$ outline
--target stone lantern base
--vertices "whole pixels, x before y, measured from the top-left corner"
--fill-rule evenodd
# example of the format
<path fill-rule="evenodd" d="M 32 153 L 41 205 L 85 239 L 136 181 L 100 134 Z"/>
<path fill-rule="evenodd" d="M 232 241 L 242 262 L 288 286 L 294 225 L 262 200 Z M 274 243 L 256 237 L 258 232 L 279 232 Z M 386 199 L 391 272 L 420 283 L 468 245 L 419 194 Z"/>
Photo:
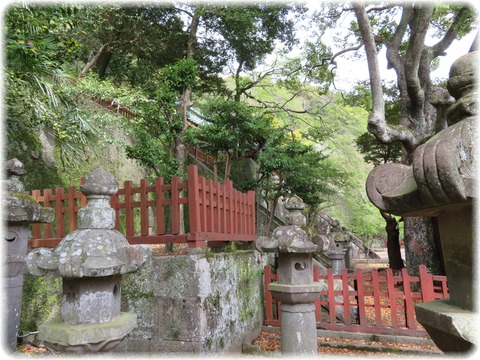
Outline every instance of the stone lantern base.
<path fill-rule="evenodd" d="M 57 351 L 75 353 L 85 353 L 107 351 L 119 344 L 127 334 L 131 332 L 136 325 L 136 315 L 131 313 L 122 313 L 113 320 L 108 322 L 102 323 L 73 325 L 64 323 L 60 316 L 39 326 L 39 339 L 43 341 L 49 347 Z"/>
<path fill-rule="evenodd" d="M 468 352 L 474 350 L 477 337 L 476 329 L 478 326 L 479 316 L 471 311 L 463 309 L 450 303 L 449 300 L 438 300 L 416 305 L 415 308 L 417 321 L 427 330 L 429 335 L 438 347 L 444 352 Z"/>

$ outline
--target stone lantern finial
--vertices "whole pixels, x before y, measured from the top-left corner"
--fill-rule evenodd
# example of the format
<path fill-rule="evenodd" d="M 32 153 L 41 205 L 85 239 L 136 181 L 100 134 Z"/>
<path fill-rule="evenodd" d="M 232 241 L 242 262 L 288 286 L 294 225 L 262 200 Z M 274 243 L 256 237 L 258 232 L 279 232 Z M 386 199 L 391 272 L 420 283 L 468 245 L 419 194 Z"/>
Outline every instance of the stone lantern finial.
<path fill-rule="evenodd" d="M 287 218 L 288 225 L 305 226 L 306 224 L 306 219 L 302 212 L 306 207 L 306 206 L 301 198 L 295 195 L 294 195 L 287 199 L 285 204 L 285 208 L 289 211 Z"/>

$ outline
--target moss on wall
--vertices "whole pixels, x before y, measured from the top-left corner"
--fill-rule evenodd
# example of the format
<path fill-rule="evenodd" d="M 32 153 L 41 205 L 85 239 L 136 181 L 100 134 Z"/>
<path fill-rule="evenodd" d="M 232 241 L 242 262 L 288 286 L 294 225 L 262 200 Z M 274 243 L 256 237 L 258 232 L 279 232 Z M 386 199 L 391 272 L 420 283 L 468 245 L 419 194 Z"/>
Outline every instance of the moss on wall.
<path fill-rule="evenodd" d="M 38 330 L 38 326 L 44 322 L 50 320 L 59 315 L 60 311 L 60 302 L 62 294 L 62 279 L 58 277 L 38 277 L 30 275 L 25 275 L 22 296 L 22 303 L 19 330 L 19 334 L 22 334 Z"/>

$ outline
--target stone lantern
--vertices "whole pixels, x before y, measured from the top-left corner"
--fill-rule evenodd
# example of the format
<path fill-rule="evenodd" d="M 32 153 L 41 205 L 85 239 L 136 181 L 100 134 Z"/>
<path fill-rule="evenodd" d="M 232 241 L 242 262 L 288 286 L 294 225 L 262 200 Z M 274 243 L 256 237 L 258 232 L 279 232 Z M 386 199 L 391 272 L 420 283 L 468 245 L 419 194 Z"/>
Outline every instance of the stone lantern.
<path fill-rule="evenodd" d="M 110 207 L 109 200 L 118 190 L 118 184 L 114 176 L 100 168 L 85 176 L 85 181 L 81 188 L 82 193 L 87 196 L 88 205 L 78 211 L 78 230 L 67 235 L 54 250 L 37 249 L 29 253 L 27 260 L 27 268 L 30 273 L 37 276 L 51 275 L 63 277 L 63 294 L 61 302 L 61 316 L 39 326 L 39 338 L 48 346 L 58 351 L 75 353 L 105 351 L 115 347 L 136 325 L 136 314 L 120 312 L 121 285 L 122 275 L 136 271 L 147 259 L 150 249 L 146 246 L 130 246 L 126 238 L 114 229 L 115 219 L 115 211 Z"/>
<path fill-rule="evenodd" d="M 316 251 L 317 246 L 309 240 L 308 235 L 300 226 L 305 225 L 305 218 L 301 213 L 305 206 L 302 200 L 296 196 L 292 196 L 286 203 L 285 208 L 289 210 L 288 221 L 289 225 L 277 227 L 274 231 L 270 242 L 261 247 L 265 252 L 278 252 L 279 265 L 278 267 L 279 277 L 277 282 L 269 284 L 269 289 L 276 300 L 281 301 L 281 336 L 282 352 L 290 354 L 317 354 L 317 338 L 314 300 L 319 296 L 321 287 L 319 283 L 313 282 L 313 274 L 312 253 Z"/>
<path fill-rule="evenodd" d="M 26 271 L 25 258 L 27 251 L 27 243 L 30 233 L 29 224 L 36 223 L 46 223 L 54 221 L 54 210 L 50 208 L 44 208 L 31 197 L 24 193 L 24 187 L 19 178 L 26 173 L 23 165 L 18 159 L 10 159 L 6 164 L 8 180 L 4 182 L 6 193 L 3 202 L 3 219 L 7 225 L 5 230 L 3 248 L 4 252 L 3 259 L 5 267 L 4 277 L 5 277 L 3 297 L 5 296 L 3 303 L 4 318 L 6 322 L 5 327 L 6 347 L 11 351 L 15 351 L 16 347 L 21 305 L 23 281 L 24 275 Z"/>
<path fill-rule="evenodd" d="M 329 259 L 331 263 L 332 270 L 334 275 L 341 275 L 342 269 L 346 266 L 344 266 L 346 251 L 340 244 L 335 242 L 336 241 L 331 241 L 329 248 L 326 254 Z"/>
<path fill-rule="evenodd" d="M 472 52 L 457 59 L 451 67 L 448 83 L 448 91 L 456 99 L 446 112 L 447 127 L 416 148 L 413 155 L 411 166 L 400 164 L 383 164 L 377 167 L 370 173 L 366 183 L 367 193 L 372 203 L 385 212 L 403 216 L 436 216 L 438 221 L 441 246 L 450 295 L 449 299 L 434 301 L 416 305 L 416 318 L 425 328 L 436 345 L 444 352 L 464 352 L 473 350 L 480 334 L 478 327 L 480 320 L 475 301 L 478 296 L 478 261 L 475 257 L 477 237 L 474 231 L 474 204 L 478 195 L 477 190 L 478 168 L 476 151 L 478 118 L 478 86 L 476 79 L 478 72 L 478 52 Z"/>

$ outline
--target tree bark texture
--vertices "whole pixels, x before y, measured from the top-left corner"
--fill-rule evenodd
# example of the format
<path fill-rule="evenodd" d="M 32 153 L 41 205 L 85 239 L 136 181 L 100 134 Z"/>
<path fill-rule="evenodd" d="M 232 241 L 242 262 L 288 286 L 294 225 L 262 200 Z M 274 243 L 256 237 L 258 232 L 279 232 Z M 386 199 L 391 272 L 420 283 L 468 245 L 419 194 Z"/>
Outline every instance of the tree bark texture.
<path fill-rule="evenodd" d="M 431 217 L 405 217 L 404 219 L 406 231 L 405 232 L 405 244 L 406 262 L 410 275 L 418 275 L 418 266 L 422 264 L 426 266 L 430 273 L 439 275 L 443 274 L 440 258 L 435 241 L 435 231 Z"/>

